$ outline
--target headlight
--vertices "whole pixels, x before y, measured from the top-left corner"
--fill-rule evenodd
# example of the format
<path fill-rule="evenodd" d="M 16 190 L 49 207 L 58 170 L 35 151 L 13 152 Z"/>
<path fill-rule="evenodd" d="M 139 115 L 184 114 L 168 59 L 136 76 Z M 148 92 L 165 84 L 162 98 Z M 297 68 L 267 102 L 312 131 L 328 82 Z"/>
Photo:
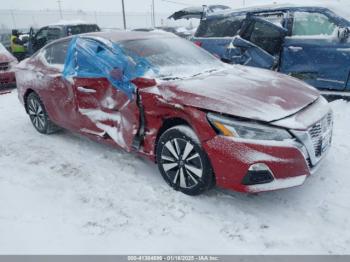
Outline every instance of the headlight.
<path fill-rule="evenodd" d="M 230 118 L 215 114 L 209 113 L 207 117 L 210 122 L 220 134 L 226 136 L 242 138 L 246 139 L 263 140 L 267 140 L 282 141 L 288 139 L 292 139 L 291 134 L 287 130 L 275 127 L 268 126 L 266 125 L 247 122 L 236 120 Z"/>

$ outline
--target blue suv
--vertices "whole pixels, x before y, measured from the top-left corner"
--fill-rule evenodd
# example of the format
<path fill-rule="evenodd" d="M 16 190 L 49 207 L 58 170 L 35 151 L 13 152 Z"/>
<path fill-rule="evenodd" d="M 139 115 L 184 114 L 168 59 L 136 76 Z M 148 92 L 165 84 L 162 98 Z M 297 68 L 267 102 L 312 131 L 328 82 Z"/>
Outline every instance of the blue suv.
<path fill-rule="evenodd" d="M 298 78 L 312 85 L 327 94 L 335 94 L 346 91 L 350 91 L 349 75 L 350 71 L 350 43 L 349 36 L 350 21 L 343 17 L 337 12 L 328 8 L 311 6 L 274 5 L 265 7 L 240 9 L 236 10 L 224 8 L 214 10 L 205 6 L 201 8 L 188 8 L 175 13 L 170 17 L 175 19 L 188 18 L 200 18 L 201 21 L 196 33 L 192 40 L 197 44 L 213 54 L 219 57 L 225 62 L 263 68 L 278 71 Z"/>

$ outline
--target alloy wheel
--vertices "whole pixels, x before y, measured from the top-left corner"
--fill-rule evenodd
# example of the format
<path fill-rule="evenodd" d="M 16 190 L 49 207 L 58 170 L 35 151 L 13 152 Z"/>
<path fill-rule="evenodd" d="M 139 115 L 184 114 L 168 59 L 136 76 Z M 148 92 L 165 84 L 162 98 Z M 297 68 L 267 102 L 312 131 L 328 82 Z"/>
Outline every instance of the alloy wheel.
<path fill-rule="evenodd" d="M 33 124 L 36 128 L 40 130 L 44 130 L 46 125 L 46 119 L 45 114 L 41 105 L 40 102 L 35 99 L 30 99 L 28 105 L 28 112 L 31 120 Z"/>
<path fill-rule="evenodd" d="M 192 144 L 184 139 L 180 138 L 175 138 L 166 142 L 162 150 L 161 155 L 162 166 L 164 170 L 170 181 L 175 185 L 181 188 L 187 189 L 192 188 L 196 186 L 201 182 L 203 174 L 203 166 L 200 155 Z"/>

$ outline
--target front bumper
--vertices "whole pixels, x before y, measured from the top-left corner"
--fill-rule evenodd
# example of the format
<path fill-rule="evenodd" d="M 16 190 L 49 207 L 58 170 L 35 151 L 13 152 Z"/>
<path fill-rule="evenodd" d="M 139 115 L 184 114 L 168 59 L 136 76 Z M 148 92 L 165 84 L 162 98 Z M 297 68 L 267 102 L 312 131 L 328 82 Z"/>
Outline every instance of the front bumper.
<path fill-rule="evenodd" d="M 259 192 L 268 191 L 286 188 L 302 185 L 307 177 L 311 174 L 311 169 L 309 166 L 308 161 L 303 152 L 296 145 L 293 141 L 278 142 L 270 141 L 255 141 L 226 137 L 218 135 L 204 144 L 204 147 L 209 157 L 216 176 L 217 186 L 241 192 L 248 192 L 252 193 Z M 256 164 L 265 164 L 271 172 L 273 178 L 271 182 L 267 183 L 252 185 L 245 185 L 243 182 L 248 173 L 249 169 Z"/>
<path fill-rule="evenodd" d="M 300 176 L 292 177 L 281 179 L 274 179 L 272 182 L 264 184 L 253 185 L 247 186 L 247 192 L 253 193 L 271 191 L 275 190 L 282 189 L 299 186 L 303 184 L 305 181 L 307 177 L 307 175 L 302 175 Z"/>
<path fill-rule="evenodd" d="M 208 155 L 215 173 L 217 185 L 226 188 L 242 192 L 259 192 L 268 191 L 292 187 L 302 185 L 308 176 L 316 171 L 329 150 L 332 142 L 333 122 L 333 114 L 326 100 L 321 98 L 308 107 L 294 115 L 284 119 L 274 122 L 273 125 L 281 128 L 288 129 L 294 138 L 290 140 L 282 141 L 262 141 L 237 138 L 218 135 L 204 143 L 204 147 Z"/>
<path fill-rule="evenodd" d="M 293 187 L 301 185 L 305 182 L 306 178 L 316 170 L 329 150 L 332 140 L 332 130 L 333 125 L 332 112 L 328 112 L 321 120 L 317 122 L 308 129 L 304 131 L 296 130 L 290 131 L 294 136 L 296 140 L 280 141 L 258 141 L 229 137 L 218 135 L 204 144 L 204 147 L 208 155 L 215 173 L 217 185 L 221 187 L 237 191 L 254 193 L 268 191 Z M 257 171 L 253 171 L 256 166 L 261 168 Z M 255 179 L 251 179 L 252 174 L 256 175 Z"/>

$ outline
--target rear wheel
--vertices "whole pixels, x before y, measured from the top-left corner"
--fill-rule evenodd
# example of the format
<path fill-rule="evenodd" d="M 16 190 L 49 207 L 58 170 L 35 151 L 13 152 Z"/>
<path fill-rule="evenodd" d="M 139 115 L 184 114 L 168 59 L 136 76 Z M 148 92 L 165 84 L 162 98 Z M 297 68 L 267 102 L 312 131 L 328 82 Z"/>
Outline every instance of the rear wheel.
<path fill-rule="evenodd" d="M 176 190 L 180 191 L 188 195 L 198 195 L 209 189 L 214 183 L 214 178 L 211 166 L 208 157 L 200 145 L 200 143 L 194 131 L 190 127 L 183 125 L 176 126 L 164 132 L 159 139 L 157 149 L 157 159 L 158 167 L 163 177 L 168 184 Z"/>
<path fill-rule="evenodd" d="M 36 93 L 32 92 L 28 96 L 26 100 L 26 107 L 31 121 L 33 125 L 37 131 L 43 134 L 48 134 L 53 133 L 59 130 L 59 128 L 50 120 L 46 110 L 42 102 L 39 97 Z"/>

